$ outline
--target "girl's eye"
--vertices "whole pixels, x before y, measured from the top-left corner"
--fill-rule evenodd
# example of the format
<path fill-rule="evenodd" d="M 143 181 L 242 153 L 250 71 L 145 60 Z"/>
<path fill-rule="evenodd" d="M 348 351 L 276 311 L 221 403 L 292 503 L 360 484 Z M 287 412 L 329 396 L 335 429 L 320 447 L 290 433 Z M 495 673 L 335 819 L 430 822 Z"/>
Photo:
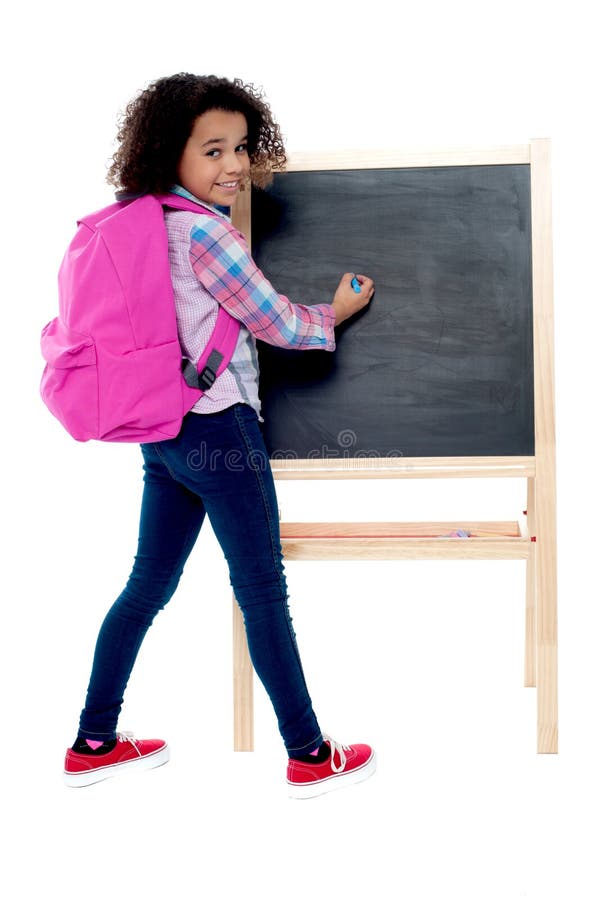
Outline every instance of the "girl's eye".
<path fill-rule="evenodd" d="M 215 159 L 219 157 L 222 151 L 218 148 L 214 148 L 213 150 L 207 151 L 206 156 Z M 242 143 L 235 148 L 235 153 L 247 153 L 247 143 Z"/>

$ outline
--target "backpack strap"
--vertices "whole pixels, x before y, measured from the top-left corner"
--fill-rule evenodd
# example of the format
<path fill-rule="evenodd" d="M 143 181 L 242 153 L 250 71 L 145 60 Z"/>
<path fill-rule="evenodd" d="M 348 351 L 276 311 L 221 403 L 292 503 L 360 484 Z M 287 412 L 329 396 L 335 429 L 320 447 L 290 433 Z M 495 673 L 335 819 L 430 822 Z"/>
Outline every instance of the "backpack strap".
<path fill-rule="evenodd" d="M 240 329 L 240 322 L 233 317 L 220 305 L 215 328 L 207 345 L 200 357 L 196 366 L 188 358 L 183 358 L 182 365 L 182 373 L 186 382 L 190 387 L 206 391 L 213 385 L 215 380 L 227 367 L 234 353 Z"/>
<path fill-rule="evenodd" d="M 240 329 L 240 322 L 232 317 L 220 304 L 214 330 L 196 366 L 187 358 L 182 358 L 182 374 L 189 387 L 205 391 L 212 387 L 216 379 L 228 366 L 235 349 Z M 216 214 L 192 201 L 173 193 L 156 197 L 163 206 L 217 217 Z"/>

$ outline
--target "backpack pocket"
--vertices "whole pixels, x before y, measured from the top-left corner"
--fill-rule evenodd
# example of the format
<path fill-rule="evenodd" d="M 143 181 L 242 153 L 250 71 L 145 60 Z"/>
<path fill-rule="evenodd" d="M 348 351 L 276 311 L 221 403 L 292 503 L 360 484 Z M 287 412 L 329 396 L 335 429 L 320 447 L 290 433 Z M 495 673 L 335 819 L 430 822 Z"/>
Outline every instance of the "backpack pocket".
<path fill-rule="evenodd" d="M 178 340 L 174 340 L 155 346 L 135 349 L 119 355 L 108 354 L 104 345 L 98 344 L 98 365 L 101 376 L 99 419 L 100 440 L 112 441 L 150 443 L 175 437 L 180 430 L 184 412 L 182 395 L 181 350 Z"/>
<path fill-rule="evenodd" d="M 73 331 L 58 317 L 49 322 L 41 332 L 41 352 L 46 363 L 42 377 L 40 390 L 43 401 L 74 439 L 84 441 L 98 436 L 98 383 L 95 345 L 92 337 Z"/>

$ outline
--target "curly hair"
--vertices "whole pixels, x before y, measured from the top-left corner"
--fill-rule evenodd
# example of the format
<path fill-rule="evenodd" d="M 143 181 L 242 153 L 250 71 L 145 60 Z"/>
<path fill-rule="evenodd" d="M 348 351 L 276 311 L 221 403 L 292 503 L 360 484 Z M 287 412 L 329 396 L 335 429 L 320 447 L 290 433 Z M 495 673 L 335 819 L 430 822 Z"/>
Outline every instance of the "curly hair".
<path fill-rule="evenodd" d="M 282 135 L 261 92 L 250 84 L 245 84 L 239 79 L 230 80 L 214 76 L 199 76 L 187 73 L 180 73 L 153 81 L 129 103 L 121 117 L 117 137 L 119 145 L 108 171 L 107 182 L 123 192 L 164 193 L 176 182 L 178 165 L 197 116 L 212 109 L 243 113 L 248 124 L 248 153 L 250 161 L 250 179 L 257 187 L 265 187 L 272 179 L 272 173 L 284 169 L 286 158 Z"/>

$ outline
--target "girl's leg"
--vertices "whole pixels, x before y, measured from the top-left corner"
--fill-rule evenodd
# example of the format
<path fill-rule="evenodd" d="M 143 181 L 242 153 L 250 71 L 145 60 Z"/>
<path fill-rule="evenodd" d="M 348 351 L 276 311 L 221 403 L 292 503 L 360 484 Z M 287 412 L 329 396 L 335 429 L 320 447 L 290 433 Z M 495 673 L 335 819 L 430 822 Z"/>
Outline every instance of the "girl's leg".
<path fill-rule="evenodd" d="M 265 687 L 273 705 L 284 742 L 290 756 L 300 757 L 318 748 L 324 739 L 312 708 L 288 608 L 279 532 L 278 508 L 271 468 L 256 415 L 249 406 L 240 404 L 215 415 L 188 415 L 179 437 L 153 446 L 175 479 L 200 496 L 228 563 L 232 587 L 244 616 L 250 654 L 255 670 Z"/>
<path fill-rule="evenodd" d="M 143 639 L 157 612 L 164 607 L 175 591 L 186 561 L 199 533 L 205 514 L 202 502 L 196 495 L 172 479 L 152 447 L 145 444 L 142 448 L 145 461 L 144 489 L 141 510 L 138 546 L 133 568 L 127 585 L 105 617 L 98 636 L 85 706 L 81 714 L 78 737 L 106 741 L 114 738 L 125 689 Z"/>

